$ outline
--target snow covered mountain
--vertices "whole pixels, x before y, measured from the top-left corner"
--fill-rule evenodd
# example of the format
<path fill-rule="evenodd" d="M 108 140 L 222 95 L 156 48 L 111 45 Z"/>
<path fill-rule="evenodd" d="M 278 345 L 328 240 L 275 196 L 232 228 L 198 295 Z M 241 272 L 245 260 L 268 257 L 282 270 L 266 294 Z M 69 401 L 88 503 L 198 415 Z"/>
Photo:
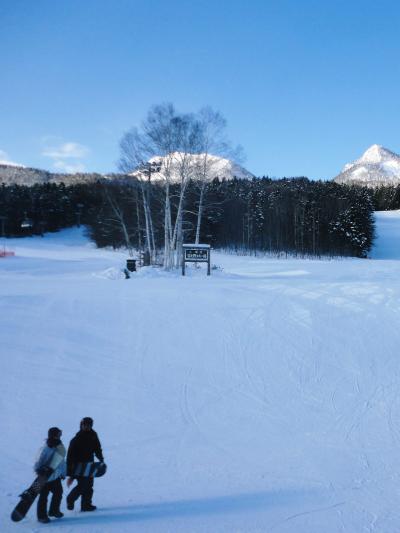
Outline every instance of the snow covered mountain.
<path fill-rule="evenodd" d="M 18 165 L 14 165 L 7 161 L 0 161 L 0 184 L 10 185 L 13 184 L 30 186 L 36 183 L 45 183 L 49 181 L 51 174 L 44 170 L 29 168 Z"/>
<path fill-rule="evenodd" d="M 88 183 L 103 179 L 112 179 L 112 176 L 107 176 L 96 173 L 77 173 L 73 174 L 61 173 L 55 173 L 40 169 L 32 168 L 16 165 L 11 165 L 10 162 L 0 162 L 0 184 L 10 185 L 14 184 L 19 185 L 31 186 L 35 184 L 52 183 L 63 183 L 70 185 L 77 183 Z"/>
<path fill-rule="evenodd" d="M 187 157 L 188 174 L 194 179 L 201 177 L 204 170 L 204 165 L 206 168 L 206 179 L 210 181 L 216 178 L 230 180 L 234 178 L 243 179 L 251 179 L 255 176 L 238 164 L 228 159 L 208 154 L 206 157 L 205 154 L 194 154 Z M 170 169 L 170 181 L 175 182 L 180 182 L 180 171 L 182 168 L 185 154 L 179 152 L 175 152 L 167 156 L 162 157 L 158 156 L 153 157 L 149 161 L 153 169 L 151 179 L 155 181 L 160 180 L 164 180 L 168 166 Z M 144 174 L 140 171 L 135 171 L 130 175 L 138 177 Z"/>
<path fill-rule="evenodd" d="M 361 158 L 345 165 L 339 175 L 334 178 L 334 182 L 346 184 L 359 184 L 371 187 L 376 187 L 382 185 L 396 185 L 400 183 L 400 156 L 380 145 L 374 144 L 365 151 Z"/>

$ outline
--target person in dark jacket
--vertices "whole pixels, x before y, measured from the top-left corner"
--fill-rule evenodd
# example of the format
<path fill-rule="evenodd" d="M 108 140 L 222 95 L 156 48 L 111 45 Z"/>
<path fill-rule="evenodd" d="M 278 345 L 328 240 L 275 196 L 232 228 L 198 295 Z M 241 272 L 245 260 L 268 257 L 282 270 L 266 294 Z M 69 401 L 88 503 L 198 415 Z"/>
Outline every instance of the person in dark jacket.
<path fill-rule="evenodd" d="M 40 493 L 37 505 L 37 517 L 39 522 L 46 523 L 50 522 L 49 516 L 57 518 L 61 518 L 64 516 L 60 509 L 63 491 L 61 479 L 65 479 L 66 473 L 66 466 L 65 459 L 66 451 L 61 439 L 62 432 L 58 427 L 53 427 L 48 430 L 48 437 L 44 445 L 40 450 L 34 466 L 34 470 L 38 475 L 50 471 L 51 473 L 45 485 Z M 52 493 L 52 496 L 49 511 L 47 514 L 47 504 L 49 493 Z"/>
<path fill-rule="evenodd" d="M 92 505 L 93 487 L 94 479 L 90 477 L 74 476 L 74 472 L 77 464 L 82 463 L 93 462 L 95 455 L 101 463 L 104 459 L 100 442 L 97 434 L 93 429 L 93 418 L 86 417 L 81 420 L 80 426 L 80 430 L 71 441 L 68 449 L 67 458 L 67 472 L 69 477 L 66 484 L 70 486 L 75 478 L 77 480 L 77 484 L 68 495 L 66 499 L 68 509 L 73 511 L 75 501 L 81 496 L 81 511 L 85 512 L 96 510 L 96 506 Z"/>

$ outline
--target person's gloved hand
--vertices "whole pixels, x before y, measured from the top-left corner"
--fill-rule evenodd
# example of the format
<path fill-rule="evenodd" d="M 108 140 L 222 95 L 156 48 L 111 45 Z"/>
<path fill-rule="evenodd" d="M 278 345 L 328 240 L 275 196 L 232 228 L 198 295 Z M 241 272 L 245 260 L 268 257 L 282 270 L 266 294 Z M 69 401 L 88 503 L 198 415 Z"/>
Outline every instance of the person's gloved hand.
<path fill-rule="evenodd" d="M 53 470 L 51 467 L 47 466 L 42 466 L 36 470 L 36 473 L 39 475 L 46 476 L 50 476 L 53 471 Z"/>

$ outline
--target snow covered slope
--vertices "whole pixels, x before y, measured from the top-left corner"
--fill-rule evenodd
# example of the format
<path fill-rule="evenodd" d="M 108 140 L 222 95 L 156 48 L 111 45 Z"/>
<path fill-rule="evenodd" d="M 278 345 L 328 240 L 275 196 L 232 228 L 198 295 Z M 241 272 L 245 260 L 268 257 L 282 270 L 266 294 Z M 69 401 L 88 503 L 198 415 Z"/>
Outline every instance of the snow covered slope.
<path fill-rule="evenodd" d="M 371 257 L 377 259 L 396 259 L 400 260 L 400 210 L 394 211 L 383 211 L 375 213 L 376 233 L 376 242 L 370 254 Z"/>
<path fill-rule="evenodd" d="M 363 153 L 362 157 L 351 163 L 345 165 L 342 171 L 334 180 L 339 183 L 351 184 L 356 183 L 373 187 L 381 185 L 396 185 L 400 183 L 400 156 L 375 143 Z"/>
<path fill-rule="evenodd" d="M 204 270 L 189 268 L 187 277 L 146 268 L 127 281 L 120 271 L 127 256 L 123 253 L 96 249 L 75 229 L 44 237 L 8 240 L 7 245 L 17 253 L 14 258 L 0 259 L 1 352 L 0 365 L 0 516 L 2 533 L 42 531 L 70 533 L 256 533 L 327 533 L 372 531 L 390 533 L 400 530 L 399 502 L 400 470 L 400 327 L 400 261 L 393 259 L 291 260 L 231 256 L 213 252 L 212 262 L 224 268 L 207 277 Z M 32 479 L 32 462 L 49 426 L 61 426 L 67 444 L 83 416 L 92 416 L 102 441 L 109 472 L 95 483 L 96 513 L 67 512 L 63 520 L 39 527 L 33 509 L 23 523 L 12 524 L 8 516 L 20 492 Z M 379 245 L 387 227 L 383 216 L 377 215 Z"/>
<path fill-rule="evenodd" d="M 234 178 L 243 179 L 251 179 L 255 176 L 238 164 L 228 159 L 208 154 L 193 154 L 188 158 L 187 173 L 191 178 L 195 179 L 203 175 L 204 167 L 207 169 L 206 178 L 211 181 L 216 178 L 230 180 Z M 166 172 L 167 167 L 169 170 L 169 179 L 173 182 L 177 182 L 181 181 L 180 171 L 182 167 L 182 162 L 185 158 L 185 154 L 178 152 L 173 152 L 170 156 L 162 157 L 155 156 L 148 161 L 153 164 L 154 168 L 158 168 L 161 170 L 152 172 L 151 177 L 152 181 L 165 180 Z M 137 170 L 131 174 L 136 177 L 148 176 Z"/>

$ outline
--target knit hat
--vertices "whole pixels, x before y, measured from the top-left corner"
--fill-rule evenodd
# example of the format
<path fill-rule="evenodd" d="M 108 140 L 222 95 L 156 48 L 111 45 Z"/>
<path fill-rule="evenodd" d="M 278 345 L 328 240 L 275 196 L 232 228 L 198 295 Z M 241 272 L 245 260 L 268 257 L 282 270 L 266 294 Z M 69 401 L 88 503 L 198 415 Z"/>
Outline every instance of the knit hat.
<path fill-rule="evenodd" d="M 48 438 L 51 439 L 58 439 L 60 436 L 62 432 L 58 427 L 51 427 L 48 431 Z"/>

